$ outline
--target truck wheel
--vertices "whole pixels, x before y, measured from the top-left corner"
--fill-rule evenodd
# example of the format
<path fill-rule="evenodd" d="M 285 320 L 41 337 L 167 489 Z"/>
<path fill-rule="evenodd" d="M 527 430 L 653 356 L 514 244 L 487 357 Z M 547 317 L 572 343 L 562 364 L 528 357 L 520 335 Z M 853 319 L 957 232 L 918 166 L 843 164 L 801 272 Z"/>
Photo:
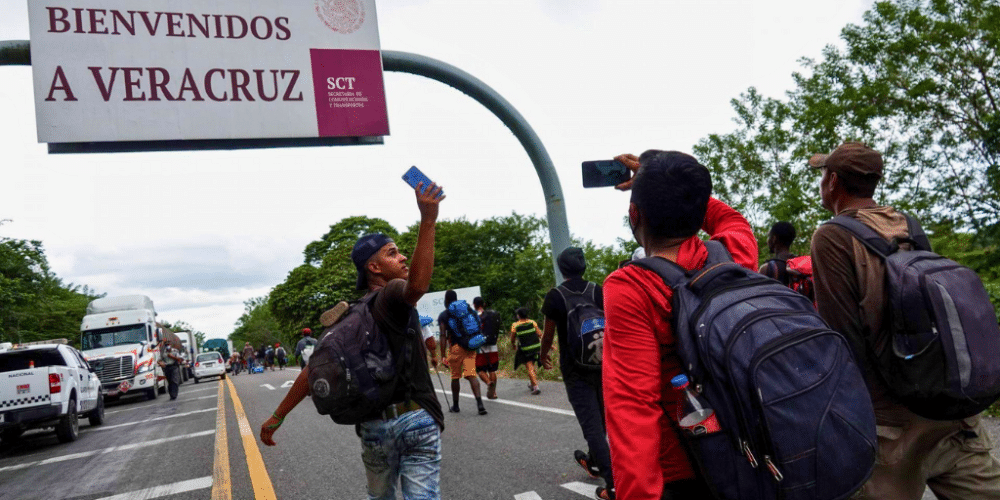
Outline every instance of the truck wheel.
<path fill-rule="evenodd" d="M 226 378 L 226 374 L 224 372 L 221 376 L 220 374 L 220 380 L 224 380 Z"/>
<path fill-rule="evenodd" d="M 104 421 L 104 398 L 103 394 L 100 394 L 95 409 L 91 411 L 88 415 L 89 422 L 91 426 L 96 426 L 103 425 Z"/>
<path fill-rule="evenodd" d="M 200 380 L 199 377 L 194 377 L 194 380 L 195 384 L 198 384 Z"/>
<path fill-rule="evenodd" d="M 55 429 L 58 440 L 63 443 L 75 441 L 79 435 L 79 420 L 77 412 L 77 407 L 75 397 L 69 400 L 68 413 L 60 419 Z"/>
<path fill-rule="evenodd" d="M 16 427 L 14 428 L 7 429 L 0 432 L 0 439 L 5 443 L 13 443 L 19 440 L 24 432 L 23 428 Z"/>
<path fill-rule="evenodd" d="M 149 400 L 153 400 L 157 399 L 158 395 L 157 387 L 153 386 L 155 387 L 146 390 L 146 399 Z"/>

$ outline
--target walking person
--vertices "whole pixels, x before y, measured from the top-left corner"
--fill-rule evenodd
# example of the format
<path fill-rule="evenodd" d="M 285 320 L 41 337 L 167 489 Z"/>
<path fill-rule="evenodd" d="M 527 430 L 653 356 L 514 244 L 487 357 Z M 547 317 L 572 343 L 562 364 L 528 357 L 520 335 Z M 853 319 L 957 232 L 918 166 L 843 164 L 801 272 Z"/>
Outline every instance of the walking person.
<path fill-rule="evenodd" d="M 499 355 L 497 347 L 500 325 L 500 314 L 493 310 L 485 308 L 485 303 L 482 297 L 474 297 L 473 306 L 479 315 L 483 334 L 486 339 L 484 345 L 477 350 L 476 361 L 476 370 L 480 378 L 487 387 L 487 399 L 498 399 L 496 392 L 497 384 L 497 372 L 499 368 Z"/>
<path fill-rule="evenodd" d="M 252 374 L 254 368 L 256 364 L 255 357 L 255 352 L 253 348 L 249 342 L 245 342 L 245 345 L 243 349 L 242 356 L 244 362 L 247 369 L 248 374 Z"/>
<path fill-rule="evenodd" d="M 369 419 L 357 425 L 355 430 L 360 440 L 370 500 L 390 500 L 396 498 L 396 488 L 400 489 L 404 500 L 440 499 L 441 432 L 444 428 L 444 417 L 430 377 L 422 336 L 413 334 L 421 329 L 415 305 L 429 288 L 434 262 L 435 227 L 442 190 L 433 184 L 425 189 L 421 182 L 415 192 L 420 213 L 418 236 L 410 268 L 405 264 L 407 260 L 392 240 L 382 234 L 371 234 L 360 237 L 350 255 L 358 273 L 358 289 L 368 291 L 365 299 L 374 301 L 370 308 L 378 333 L 387 337 L 394 357 L 403 356 L 395 381 L 394 400 L 389 406 L 371 414 Z M 309 392 L 309 367 L 305 366 L 279 406 L 261 428 L 261 440 L 265 445 L 274 446 L 273 436 L 289 413 Z"/>
<path fill-rule="evenodd" d="M 266 366 L 272 371 L 274 371 L 275 361 L 275 351 L 273 347 L 267 344 L 265 352 Z"/>
<path fill-rule="evenodd" d="M 680 438 L 677 419 L 679 398 L 670 381 L 683 372 L 672 325 L 674 292 L 657 273 L 639 266 L 628 265 L 611 273 L 604 282 L 605 328 L 602 375 L 608 435 L 615 478 L 616 493 L 625 499 L 658 500 L 662 498 L 713 498 L 707 486 L 697 474 Z M 736 264 L 756 272 L 758 254 L 756 239 L 750 226 L 742 215 L 712 196 L 712 180 L 708 169 L 691 156 L 680 152 L 651 150 L 639 156 L 621 155 L 615 158 L 634 172 L 632 179 L 616 187 L 632 191 L 627 216 L 634 236 L 648 257 L 665 259 L 689 271 L 703 269 L 710 253 L 698 233 L 702 230 L 725 247 Z"/>
<path fill-rule="evenodd" d="M 181 381 L 180 365 L 184 362 L 178 350 L 174 347 L 173 343 L 162 339 L 159 347 L 160 357 L 158 363 L 163 370 L 167 385 L 168 393 L 172 401 L 177 398 Z"/>
<path fill-rule="evenodd" d="M 304 368 L 309 355 L 314 347 L 317 343 L 316 339 L 312 337 L 312 332 L 310 328 L 303 328 L 301 331 L 302 338 L 298 342 L 294 354 L 298 360 L 300 368 Z"/>
<path fill-rule="evenodd" d="M 449 345 L 447 362 L 450 368 L 453 403 L 449 411 L 456 414 L 460 411 L 459 404 L 460 381 L 463 377 L 468 381 L 476 401 L 479 416 L 488 414 L 482 401 L 480 384 L 476 374 L 476 351 L 466 349 L 458 343 L 457 332 L 453 332 L 448 325 L 449 314 L 448 307 L 457 300 L 457 293 L 453 290 L 447 290 L 445 294 L 445 311 L 438 317 L 441 334 L 442 353 L 446 345 Z"/>
<path fill-rule="evenodd" d="M 275 343 L 275 355 L 279 369 L 279 370 L 283 370 L 287 362 L 287 355 L 285 350 L 280 343 Z"/>
<path fill-rule="evenodd" d="M 604 298 L 601 285 L 583 279 L 588 264 L 581 248 L 569 247 L 560 253 L 556 263 L 564 277 L 563 283 L 547 292 L 541 309 L 545 319 L 540 351 L 540 362 L 544 368 L 551 369 L 553 365 L 549 355 L 554 346 L 554 337 L 558 338 L 559 365 L 567 393 L 589 451 L 575 450 L 573 459 L 592 476 L 604 478 L 605 486 L 598 489 L 597 498 L 615 498 L 615 482 L 607 437 L 603 389 L 600 370 L 588 369 L 579 365 L 572 357 L 569 345 L 569 337 L 567 296 L 580 295 L 598 308 L 603 309 Z"/>
<path fill-rule="evenodd" d="M 532 395 L 539 395 L 541 392 L 538 386 L 536 367 L 539 360 L 539 349 L 541 345 L 538 326 L 536 322 L 528 318 L 528 308 L 520 307 L 515 312 L 517 319 L 510 327 L 510 341 L 512 346 L 516 346 L 514 365 L 515 371 L 522 363 L 526 366 L 529 377 L 529 390 Z"/>
<path fill-rule="evenodd" d="M 893 392 L 874 346 L 889 344 L 894 321 L 887 291 L 886 264 L 844 226 L 828 223 L 820 226 L 813 235 L 811 248 L 815 277 L 815 295 L 819 313 L 833 329 L 845 335 L 852 343 L 866 379 L 875 411 L 878 451 L 874 472 L 855 498 L 875 500 L 919 500 L 928 486 L 939 499 L 1000 499 L 1000 464 L 990 454 L 993 444 L 979 414 L 957 420 L 931 420 L 916 414 Z M 820 190 L 822 207 L 838 216 L 832 223 L 843 217 L 859 222 L 887 241 L 899 242 L 907 252 L 916 244 L 928 247 L 920 249 L 930 252 L 930 242 L 911 232 L 906 215 L 892 207 L 878 205 L 873 197 L 882 178 L 884 165 L 881 154 L 860 142 L 846 142 L 828 154 L 814 155 L 809 161 L 810 166 L 821 170 Z M 964 362 L 970 366 L 982 353 L 967 354 Z"/>

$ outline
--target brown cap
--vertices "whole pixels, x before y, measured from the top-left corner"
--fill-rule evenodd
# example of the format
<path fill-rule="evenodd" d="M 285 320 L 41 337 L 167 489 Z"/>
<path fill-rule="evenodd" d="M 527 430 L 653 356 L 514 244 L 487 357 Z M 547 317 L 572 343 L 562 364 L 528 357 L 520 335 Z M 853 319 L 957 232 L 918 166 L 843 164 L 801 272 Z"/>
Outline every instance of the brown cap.
<path fill-rule="evenodd" d="M 876 174 L 880 179 L 883 175 L 883 160 L 881 154 L 860 142 L 846 142 L 838 147 L 828 154 L 814 154 L 809 160 L 809 165 L 813 168 L 821 168 L 825 167 L 836 173 L 863 177 Z"/>

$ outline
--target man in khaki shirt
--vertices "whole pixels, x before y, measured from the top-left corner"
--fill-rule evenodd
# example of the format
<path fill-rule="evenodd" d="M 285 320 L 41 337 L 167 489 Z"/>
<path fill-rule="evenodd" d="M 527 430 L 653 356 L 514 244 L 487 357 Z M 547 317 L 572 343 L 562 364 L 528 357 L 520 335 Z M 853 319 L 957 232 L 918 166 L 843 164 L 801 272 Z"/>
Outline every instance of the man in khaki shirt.
<path fill-rule="evenodd" d="M 852 344 L 858 362 L 865 374 L 876 415 L 879 450 L 873 476 L 853 498 L 888 500 L 920 500 L 927 486 L 941 499 L 960 500 L 1000 499 L 1000 465 L 990 454 L 992 443 L 978 416 L 956 421 L 934 421 L 917 416 L 895 400 L 878 375 L 872 349 L 880 349 L 889 340 L 884 325 L 888 302 L 885 290 L 885 264 L 844 228 L 830 224 L 820 226 L 812 237 L 812 251 L 816 299 L 820 315 L 836 330 L 844 334 Z M 883 162 L 880 154 L 861 143 L 847 142 L 827 155 L 814 155 L 808 163 L 823 172 L 820 188 L 823 207 L 836 215 L 846 215 L 857 219 L 887 239 L 907 237 L 908 231 L 905 216 L 891 207 L 878 206 L 872 198 L 882 176 Z"/>

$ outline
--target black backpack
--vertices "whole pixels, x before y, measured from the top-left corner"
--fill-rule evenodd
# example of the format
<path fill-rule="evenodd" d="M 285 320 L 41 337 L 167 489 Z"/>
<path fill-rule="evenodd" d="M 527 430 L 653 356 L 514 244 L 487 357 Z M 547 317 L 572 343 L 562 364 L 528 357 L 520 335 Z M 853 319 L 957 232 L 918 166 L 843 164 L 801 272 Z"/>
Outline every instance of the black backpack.
<path fill-rule="evenodd" d="M 485 338 L 485 341 L 484 345 L 496 345 L 498 340 L 500 324 L 500 319 L 499 315 L 495 310 L 485 309 L 481 317 L 481 322 L 482 332 Z"/>
<path fill-rule="evenodd" d="M 873 470 L 877 444 L 874 413 L 868 390 L 845 337 L 829 328 L 806 297 L 771 279 L 733 263 L 728 251 L 717 241 L 706 241 L 709 255 L 703 270 L 687 271 L 675 263 L 655 256 L 630 263 L 657 273 L 673 291 L 672 320 L 677 351 L 695 392 L 712 408 L 722 430 L 693 436 L 680 431 L 700 472 L 717 497 L 726 500 L 831 500 L 847 498 L 863 485 Z"/>
<path fill-rule="evenodd" d="M 370 309 L 378 292 L 351 304 L 344 317 L 337 323 L 325 329 L 308 362 L 309 378 L 312 400 L 320 414 L 329 415 L 338 424 L 357 424 L 363 422 L 373 413 L 385 408 L 391 403 L 396 386 L 396 375 L 401 372 L 399 368 L 398 353 L 394 353 L 387 337 L 377 327 Z"/>
<path fill-rule="evenodd" d="M 826 222 L 844 228 L 885 263 L 887 294 L 886 336 L 883 345 L 869 345 L 878 373 L 899 402 L 918 415 L 933 420 L 957 420 L 978 414 L 993 404 L 1000 396 L 1000 332 L 994 310 L 981 279 L 970 269 L 931 251 L 930 243 L 918 222 L 906 213 L 909 239 L 888 241 L 859 220 L 843 215 Z M 908 242 L 914 250 L 906 251 L 898 246 Z"/>
<path fill-rule="evenodd" d="M 605 321 L 603 310 L 603 304 L 596 304 L 596 285 L 589 281 L 586 287 L 582 292 L 574 292 L 561 285 L 556 288 L 565 301 L 567 313 L 567 340 L 570 356 L 577 366 L 585 369 L 599 371 L 602 365 L 603 344 Z"/>

